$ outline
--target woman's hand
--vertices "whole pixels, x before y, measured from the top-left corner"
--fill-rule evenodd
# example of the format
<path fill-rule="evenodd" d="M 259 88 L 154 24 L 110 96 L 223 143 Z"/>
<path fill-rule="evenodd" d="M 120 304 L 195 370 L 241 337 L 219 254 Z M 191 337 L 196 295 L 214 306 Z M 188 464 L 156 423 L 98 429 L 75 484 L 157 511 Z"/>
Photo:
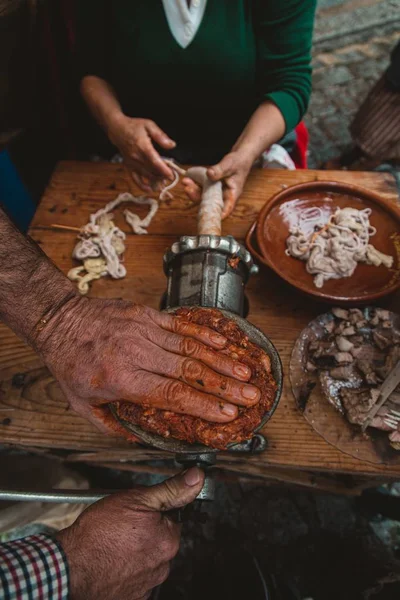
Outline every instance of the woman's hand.
<path fill-rule="evenodd" d="M 150 193 L 154 191 L 155 184 L 159 184 L 162 180 L 174 178 L 171 170 L 162 159 L 154 147 L 153 142 L 164 148 L 169 150 L 175 147 L 175 142 L 168 137 L 152 120 L 127 117 L 123 112 L 115 91 L 109 82 L 97 76 L 87 75 L 81 80 L 81 92 L 83 97 L 92 113 L 106 132 L 110 140 L 119 150 L 135 182 L 143 191 Z"/>
<path fill-rule="evenodd" d="M 131 118 L 121 113 L 114 117 L 108 127 L 108 134 L 111 142 L 118 148 L 131 175 L 137 185 L 148 194 L 155 191 L 154 186 L 166 179 L 174 180 L 174 176 L 171 170 L 165 163 L 154 147 L 154 142 L 163 148 L 169 150 L 175 147 L 175 142 L 152 121 L 147 119 Z"/>
<path fill-rule="evenodd" d="M 284 135 L 285 131 L 285 122 L 282 114 L 276 105 L 269 101 L 265 101 L 256 109 L 231 151 L 218 164 L 208 168 L 208 176 L 213 181 L 223 181 L 225 205 L 222 218 L 229 216 L 233 210 L 242 192 L 249 173 L 254 163 L 263 152 Z M 194 182 L 186 177 L 184 183 L 188 196 L 194 200 L 200 200 L 201 192 Z"/>
<path fill-rule="evenodd" d="M 223 181 L 224 207 L 222 215 L 223 219 L 231 214 L 242 192 L 253 162 L 251 158 L 238 151 L 232 151 L 223 158 L 220 163 L 209 168 L 207 172 L 208 177 L 213 181 Z M 191 199 L 195 201 L 199 201 L 201 197 L 201 189 L 190 179 L 186 177 L 183 181 L 186 192 Z"/>
<path fill-rule="evenodd" d="M 233 420 L 238 414 L 237 406 L 252 406 L 260 400 L 259 389 L 247 383 L 251 375 L 250 368 L 216 351 L 223 349 L 227 342 L 226 338 L 207 328 L 186 321 L 182 318 L 124 301 L 74 297 L 53 316 L 33 343 L 58 381 L 71 407 L 106 433 L 116 431 L 115 421 L 106 405 L 112 401 L 123 400 L 202 418 L 212 422 L 224 423 Z"/>

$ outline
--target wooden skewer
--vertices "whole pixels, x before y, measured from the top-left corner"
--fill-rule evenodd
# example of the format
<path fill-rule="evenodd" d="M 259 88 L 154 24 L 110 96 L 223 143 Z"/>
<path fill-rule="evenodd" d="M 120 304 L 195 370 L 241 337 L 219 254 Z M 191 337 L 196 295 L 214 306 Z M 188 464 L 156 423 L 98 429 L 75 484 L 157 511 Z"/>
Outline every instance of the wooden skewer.
<path fill-rule="evenodd" d="M 67 226 L 59 224 L 51 224 L 51 228 L 66 230 L 79 232 L 82 230 L 79 228 L 71 226 Z"/>

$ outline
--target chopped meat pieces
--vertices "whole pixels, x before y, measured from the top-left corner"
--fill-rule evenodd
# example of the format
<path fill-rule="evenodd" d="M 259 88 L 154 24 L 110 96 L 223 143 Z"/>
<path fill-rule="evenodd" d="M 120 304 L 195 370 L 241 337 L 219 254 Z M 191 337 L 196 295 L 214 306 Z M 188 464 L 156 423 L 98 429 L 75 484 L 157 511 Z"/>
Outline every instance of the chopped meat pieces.
<path fill-rule="evenodd" d="M 310 361 L 308 361 L 306 365 L 306 370 L 309 372 L 315 372 L 317 370 L 317 366 L 313 363 Z"/>
<path fill-rule="evenodd" d="M 351 335 L 349 338 L 353 345 L 358 346 L 364 343 L 364 338 L 362 335 L 358 334 L 356 335 Z"/>
<path fill-rule="evenodd" d="M 344 331 L 346 328 L 346 322 L 344 321 L 340 321 L 338 325 L 337 324 L 334 330 L 337 335 L 341 335 Z"/>
<path fill-rule="evenodd" d="M 340 336 L 336 338 L 336 344 L 338 348 L 341 352 L 350 352 L 353 347 L 353 343 L 349 341 L 349 340 L 342 336 Z"/>
<path fill-rule="evenodd" d="M 334 340 L 326 341 L 320 341 L 316 340 L 315 342 L 311 342 L 310 346 L 310 350 L 314 351 L 313 357 L 317 358 L 321 356 L 325 356 L 330 355 L 336 352 L 336 348 Z"/>
<path fill-rule="evenodd" d="M 360 309 L 356 308 L 351 308 L 350 310 L 349 308 L 350 317 L 350 321 L 353 323 L 357 322 L 359 320 L 363 320 L 364 318 L 363 312 Z"/>
<path fill-rule="evenodd" d="M 378 375 L 374 372 L 373 372 L 365 375 L 365 380 L 367 384 L 372 385 L 377 385 L 379 384 L 381 380 Z"/>
<path fill-rule="evenodd" d="M 378 316 L 379 319 L 383 321 L 387 321 L 390 320 L 390 311 L 386 310 L 387 309 L 376 308 L 375 311 L 375 315 Z"/>
<path fill-rule="evenodd" d="M 351 353 L 347 352 L 337 352 L 334 357 L 338 364 L 345 364 L 353 362 L 353 357 Z"/>
<path fill-rule="evenodd" d="M 354 326 L 347 326 L 349 327 L 344 327 L 342 330 L 342 335 L 345 336 L 353 336 L 356 332 Z"/>
<path fill-rule="evenodd" d="M 362 346 L 357 347 L 353 346 L 350 351 L 350 352 L 354 358 L 358 358 L 361 355 L 362 351 Z"/>
<path fill-rule="evenodd" d="M 381 332 L 375 330 L 372 334 L 374 342 L 380 349 L 384 349 L 389 348 L 392 344 L 392 342 L 389 336 Z"/>
<path fill-rule="evenodd" d="M 354 424 L 362 425 L 380 393 L 380 387 L 387 376 L 400 360 L 400 331 L 398 321 L 394 315 L 385 309 L 352 309 L 333 308 L 332 312 L 334 316 L 335 325 L 323 334 L 309 345 L 306 357 L 308 373 L 318 374 L 321 385 L 330 403 Z M 397 444 L 396 449 L 400 450 L 400 384 L 375 415 L 370 426 L 390 433 L 390 441 Z M 343 381 L 343 386 L 339 387 L 334 381 Z"/>
<path fill-rule="evenodd" d="M 371 361 L 364 359 L 358 359 L 356 363 L 357 368 L 365 375 L 367 375 L 374 372 L 373 367 L 373 365 Z"/>
<path fill-rule="evenodd" d="M 345 409 L 348 418 L 351 423 L 362 425 L 366 419 L 369 411 L 376 402 L 378 395 L 372 392 L 376 391 L 369 388 L 354 389 L 342 388 L 340 393 L 343 405 Z"/>
<path fill-rule="evenodd" d="M 333 307 L 332 310 L 333 315 L 338 318 L 344 320 L 348 320 L 349 318 L 349 311 L 341 308 L 339 307 Z"/>
<path fill-rule="evenodd" d="M 352 366 L 348 365 L 344 366 L 336 367 L 330 370 L 330 376 L 334 379 L 341 380 L 345 380 L 350 378 L 353 374 L 353 370 Z"/>

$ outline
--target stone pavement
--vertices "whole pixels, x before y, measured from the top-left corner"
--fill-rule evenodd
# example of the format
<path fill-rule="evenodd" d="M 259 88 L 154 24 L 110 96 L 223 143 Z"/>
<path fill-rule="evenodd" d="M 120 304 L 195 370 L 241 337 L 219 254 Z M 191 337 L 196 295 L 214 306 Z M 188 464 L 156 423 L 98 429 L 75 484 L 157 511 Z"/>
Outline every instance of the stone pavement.
<path fill-rule="evenodd" d="M 330 0 L 319 0 L 314 38 L 313 57 L 313 92 L 308 113 L 305 119 L 310 135 L 309 168 L 315 168 L 323 162 L 340 154 L 351 142 L 348 128 L 354 114 L 371 88 L 387 67 L 391 50 L 400 38 L 400 0 L 354 0 L 350 1 Z"/>

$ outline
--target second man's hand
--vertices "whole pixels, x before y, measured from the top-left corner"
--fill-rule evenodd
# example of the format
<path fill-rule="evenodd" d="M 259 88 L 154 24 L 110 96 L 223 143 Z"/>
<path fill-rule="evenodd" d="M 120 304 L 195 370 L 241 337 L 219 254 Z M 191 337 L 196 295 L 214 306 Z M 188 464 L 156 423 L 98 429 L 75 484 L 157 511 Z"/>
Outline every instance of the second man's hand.
<path fill-rule="evenodd" d="M 168 511 L 175 510 L 192 502 L 200 491 L 204 481 L 204 475 L 198 468 L 193 468 L 158 485 L 148 488 L 140 487 L 110 496 L 92 505 L 83 512 L 73 525 L 59 532 L 57 538 L 67 557 L 70 575 L 70 600 L 143 600 L 149 598 L 153 589 L 163 583 L 169 574 L 171 561 L 178 552 L 180 541 L 181 526 L 168 519 Z"/>

